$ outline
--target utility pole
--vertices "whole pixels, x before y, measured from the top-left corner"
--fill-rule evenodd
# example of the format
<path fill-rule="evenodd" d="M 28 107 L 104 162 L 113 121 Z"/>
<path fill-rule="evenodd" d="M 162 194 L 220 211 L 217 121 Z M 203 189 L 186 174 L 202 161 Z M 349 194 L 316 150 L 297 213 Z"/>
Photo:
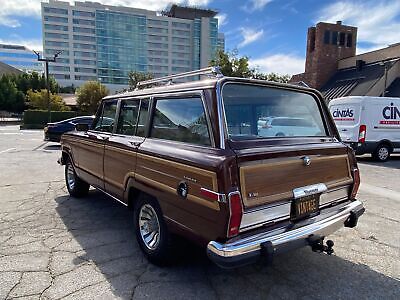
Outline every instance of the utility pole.
<path fill-rule="evenodd" d="M 52 62 L 56 62 L 56 58 L 62 53 L 62 50 L 58 51 L 54 54 L 53 58 L 48 58 L 40 57 L 40 53 L 36 51 L 33 50 L 33 52 L 37 55 L 38 61 L 43 62 L 45 62 L 46 85 L 47 93 L 47 100 L 48 118 L 48 122 L 51 122 L 51 118 L 50 101 L 50 91 L 49 72 L 49 63 Z"/>

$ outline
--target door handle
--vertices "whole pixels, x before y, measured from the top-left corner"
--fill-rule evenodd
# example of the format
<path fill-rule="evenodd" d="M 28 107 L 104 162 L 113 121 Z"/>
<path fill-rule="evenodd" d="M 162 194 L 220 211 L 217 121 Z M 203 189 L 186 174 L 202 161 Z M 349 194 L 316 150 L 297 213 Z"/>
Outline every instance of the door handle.
<path fill-rule="evenodd" d="M 104 141 L 108 141 L 109 139 L 109 137 L 107 136 L 101 136 L 101 139 Z"/>
<path fill-rule="evenodd" d="M 141 144 L 141 142 L 138 142 L 130 141 L 130 143 L 132 146 L 139 147 Z"/>

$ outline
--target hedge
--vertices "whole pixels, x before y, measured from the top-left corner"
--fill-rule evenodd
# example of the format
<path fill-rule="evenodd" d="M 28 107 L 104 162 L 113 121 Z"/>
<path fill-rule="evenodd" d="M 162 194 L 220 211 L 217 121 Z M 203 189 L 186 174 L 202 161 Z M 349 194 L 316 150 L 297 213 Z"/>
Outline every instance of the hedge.
<path fill-rule="evenodd" d="M 23 123 L 21 128 L 26 129 L 42 129 L 48 122 L 48 111 L 44 110 L 26 110 L 23 114 Z M 79 116 L 84 114 L 78 112 L 72 111 L 51 111 L 51 122 L 56 122 L 75 117 Z"/>

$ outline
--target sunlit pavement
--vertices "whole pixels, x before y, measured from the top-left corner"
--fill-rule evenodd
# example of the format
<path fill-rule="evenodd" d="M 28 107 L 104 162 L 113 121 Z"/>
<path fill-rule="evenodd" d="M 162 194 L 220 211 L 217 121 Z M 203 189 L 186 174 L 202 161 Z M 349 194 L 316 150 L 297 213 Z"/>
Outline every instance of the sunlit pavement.
<path fill-rule="evenodd" d="M 376 163 L 366 156 L 360 159 L 362 185 L 358 198 L 364 201 L 367 210 L 355 230 L 344 228 L 330 237 L 335 243 L 335 256 L 317 254 L 306 248 L 277 257 L 271 266 L 259 264 L 233 270 L 223 270 L 213 265 L 207 258 L 204 250 L 189 244 L 184 244 L 184 250 L 180 260 L 173 267 L 161 268 L 149 264 L 140 251 L 136 243 L 130 221 L 131 213 L 122 205 L 93 190 L 85 199 L 76 199 L 68 196 L 64 183 L 63 168 L 56 163 L 60 153 L 58 143 L 44 143 L 42 131 L 20 131 L 17 126 L 0 126 L 0 298 L 43 299 L 69 298 L 74 299 L 144 299 L 332 299 L 400 299 L 400 156 L 384 164 Z"/>

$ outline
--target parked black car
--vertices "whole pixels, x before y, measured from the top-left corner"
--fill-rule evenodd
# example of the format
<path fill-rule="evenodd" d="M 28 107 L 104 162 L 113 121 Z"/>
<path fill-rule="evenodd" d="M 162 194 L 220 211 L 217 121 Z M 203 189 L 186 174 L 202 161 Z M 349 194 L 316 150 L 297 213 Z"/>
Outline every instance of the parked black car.
<path fill-rule="evenodd" d="M 95 117 L 93 116 L 80 116 L 82 117 L 78 117 L 67 119 L 59 122 L 49 123 L 48 123 L 44 129 L 44 140 L 48 141 L 59 142 L 60 142 L 61 136 L 63 133 L 74 130 L 75 129 L 75 125 L 79 123 L 82 124 L 88 124 L 89 126 L 90 127 Z"/>

